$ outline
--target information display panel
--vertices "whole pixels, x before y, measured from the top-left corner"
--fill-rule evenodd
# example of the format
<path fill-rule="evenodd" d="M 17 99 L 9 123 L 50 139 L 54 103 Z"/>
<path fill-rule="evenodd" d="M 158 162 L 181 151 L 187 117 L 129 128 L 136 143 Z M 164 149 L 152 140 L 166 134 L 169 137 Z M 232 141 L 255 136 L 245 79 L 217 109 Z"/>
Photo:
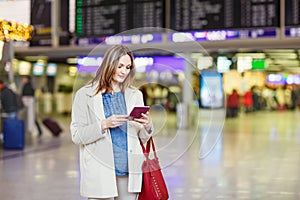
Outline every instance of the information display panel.
<path fill-rule="evenodd" d="M 30 41 L 30 46 L 52 46 L 52 39 L 51 35 L 52 31 L 51 20 L 51 1 L 47 0 L 30 0 L 31 6 L 31 17 L 30 24 L 34 26 L 33 37 Z M 59 45 L 68 45 L 70 37 L 69 28 L 69 1 L 60 1 L 60 10 L 59 33 Z"/>
<path fill-rule="evenodd" d="M 76 30 L 77 36 L 82 37 L 95 37 L 108 36 L 120 33 L 131 29 L 145 27 L 164 27 L 165 21 L 165 0 L 103 0 L 76 0 Z"/>
<path fill-rule="evenodd" d="M 300 24 L 300 11 L 299 13 L 300 5 L 300 0 L 285 0 L 285 25 L 288 26 L 299 26 Z"/>
<path fill-rule="evenodd" d="M 220 73 L 214 72 L 205 72 L 201 74 L 200 79 L 200 98 L 201 106 L 205 108 L 220 108 L 224 106 L 224 93 L 222 85 L 223 85 L 222 76 Z"/>
<path fill-rule="evenodd" d="M 279 0 L 210 0 L 212 1 L 204 0 L 171 0 L 171 28 L 178 31 L 199 30 L 213 30 L 233 28 L 247 28 L 270 27 L 279 27 Z"/>

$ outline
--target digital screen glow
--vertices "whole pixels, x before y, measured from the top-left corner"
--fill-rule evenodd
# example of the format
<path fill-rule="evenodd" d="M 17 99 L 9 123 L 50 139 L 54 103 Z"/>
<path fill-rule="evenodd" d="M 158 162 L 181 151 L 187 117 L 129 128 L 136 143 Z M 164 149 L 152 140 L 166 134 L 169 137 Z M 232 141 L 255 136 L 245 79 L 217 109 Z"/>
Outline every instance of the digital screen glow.
<path fill-rule="evenodd" d="M 252 69 L 254 70 L 261 69 L 265 69 L 265 60 L 252 60 Z"/>
<path fill-rule="evenodd" d="M 204 57 L 199 57 L 197 60 L 197 68 L 200 70 L 206 69 L 212 66 L 213 66 L 213 58 L 210 56 L 202 56 Z"/>
<path fill-rule="evenodd" d="M 289 84 L 300 84 L 300 74 L 291 74 L 287 76 L 286 83 Z"/>
<path fill-rule="evenodd" d="M 57 72 L 57 64 L 53 63 L 48 63 L 46 70 L 46 75 L 49 76 L 55 76 Z"/>
<path fill-rule="evenodd" d="M 252 69 L 252 62 L 253 58 L 249 56 L 241 56 L 237 58 L 237 70 L 240 72 L 244 72 L 244 71 Z"/>
<path fill-rule="evenodd" d="M 154 62 L 154 58 L 150 57 L 136 57 L 134 60 L 136 71 L 138 73 L 145 73 L 146 71 L 147 66 L 152 66 Z"/>
<path fill-rule="evenodd" d="M 32 70 L 33 75 L 38 76 L 39 76 L 43 75 L 45 66 L 44 65 L 44 64 L 38 62 L 34 64 L 33 67 L 33 72 Z"/>
<path fill-rule="evenodd" d="M 298 27 L 294 27 L 296 28 L 286 28 L 285 32 L 285 36 L 290 37 L 300 37 L 300 28 Z"/>
<path fill-rule="evenodd" d="M 82 56 L 77 59 L 77 64 L 78 72 L 81 73 L 85 73 L 89 74 L 96 73 L 96 72 L 101 64 L 103 59 L 102 57 L 92 56 Z"/>
<path fill-rule="evenodd" d="M 153 57 L 154 63 L 153 61 L 153 65 L 148 65 L 146 69 L 146 72 L 156 71 L 157 72 L 168 72 L 168 71 L 173 73 L 182 72 L 185 70 L 185 62 L 184 58 L 178 57 L 173 57 L 169 56 L 163 57 L 165 56 L 162 56 L 158 57 Z"/>
<path fill-rule="evenodd" d="M 169 72 L 174 73 L 183 72 L 185 69 L 185 59 L 180 57 L 164 56 L 154 56 L 152 57 L 149 56 L 145 57 L 135 57 L 134 60 L 136 67 L 136 71 L 141 73 L 144 72 L 148 73 L 154 71 L 161 73 L 162 72 Z M 91 57 L 93 56 L 87 57 L 89 56 L 85 57 L 82 56 L 77 59 L 77 64 L 78 72 L 81 73 L 96 73 L 96 72 L 101 64 L 103 59 L 103 57 Z"/>
<path fill-rule="evenodd" d="M 18 71 L 20 75 L 30 75 L 31 71 L 31 67 L 32 67 L 30 62 L 24 61 L 19 61 L 18 64 Z"/>
<path fill-rule="evenodd" d="M 230 69 L 231 64 L 232 66 L 232 61 L 227 58 L 229 57 L 223 56 L 219 56 L 217 59 L 217 70 L 219 73 L 228 72 Z"/>
<path fill-rule="evenodd" d="M 268 74 L 266 78 L 267 83 L 270 84 L 285 84 L 285 79 L 283 74 Z"/>
<path fill-rule="evenodd" d="M 202 107 L 211 108 L 219 108 L 223 107 L 224 103 L 224 94 L 223 90 L 222 77 L 220 73 L 214 72 L 207 72 L 201 74 L 200 85 L 200 95 L 201 105 Z"/>
<path fill-rule="evenodd" d="M 180 42 L 201 41 L 219 41 L 237 39 L 252 39 L 259 38 L 276 37 L 277 33 L 276 29 L 251 29 L 247 30 L 225 30 L 203 31 L 196 31 L 182 32 L 170 33 L 169 36 L 169 41 L 174 42 Z"/>

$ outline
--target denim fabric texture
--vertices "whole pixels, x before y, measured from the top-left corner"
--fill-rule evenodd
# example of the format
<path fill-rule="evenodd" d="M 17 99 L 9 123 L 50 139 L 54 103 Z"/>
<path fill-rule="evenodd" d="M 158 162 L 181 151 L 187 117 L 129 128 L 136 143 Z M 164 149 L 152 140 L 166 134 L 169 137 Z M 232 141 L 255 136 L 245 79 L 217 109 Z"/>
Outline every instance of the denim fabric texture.
<path fill-rule="evenodd" d="M 127 123 L 124 123 L 124 124 L 118 127 L 114 128 L 110 128 L 110 132 L 113 145 L 114 160 L 115 166 L 116 175 L 119 176 L 123 176 L 128 174 L 128 156 L 127 152 L 128 148 L 127 143 Z M 102 95 L 103 99 L 103 103 L 105 115 L 106 119 L 112 115 L 127 115 L 127 110 L 124 95 L 122 92 L 117 92 L 115 93 L 110 93 L 104 94 Z"/>

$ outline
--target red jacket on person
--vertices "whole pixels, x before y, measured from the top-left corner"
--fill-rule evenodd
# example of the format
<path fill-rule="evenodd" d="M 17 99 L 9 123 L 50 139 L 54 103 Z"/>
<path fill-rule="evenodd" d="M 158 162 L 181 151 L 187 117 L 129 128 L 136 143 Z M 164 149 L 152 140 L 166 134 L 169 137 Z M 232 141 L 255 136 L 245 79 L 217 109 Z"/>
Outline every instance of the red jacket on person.
<path fill-rule="evenodd" d="M 238 93 L 236 92 L 238 91 L 233 91 L 232 94 L 229 95 L 227 101 L 227 106 L 230 108 L 238 107 L 239 105 L 239 99 L 240 97 Z"/>
<path fill-rule="evenodd" d="M 243 102 L 244 106 L 249 107 L 249 106 L 253 106 L 252 92 L 251 91 L 247 91 L 244 95 L 244 99 Z"/>

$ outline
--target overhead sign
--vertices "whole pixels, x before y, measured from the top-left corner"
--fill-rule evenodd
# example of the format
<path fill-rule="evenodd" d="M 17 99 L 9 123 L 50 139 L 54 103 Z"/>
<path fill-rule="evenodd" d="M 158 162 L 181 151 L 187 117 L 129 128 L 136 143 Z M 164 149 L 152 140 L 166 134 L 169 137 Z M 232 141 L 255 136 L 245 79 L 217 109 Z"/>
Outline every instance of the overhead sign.
<path fill-rule="evenodd" d="M 143 0 L 131 1 L 123 0 L 105 1 L 83 0 L 76 0 L 76 32 L 77 36 L 82 37 L 90 37 L 109 36 L 117 34 L 131 29 L 147 27 L 165 27 L 165 0 Z"/>
<path fill-rule="evenodd" d="M 279 0 L 258 0 L 254 1 L 244 0 L 215 0 L 211 1 L 203 0 L 171 0 L 171 29 L 179 31 L 200 30 L 213 30 L 239 28 L 246 28 L 279 27 Z"/>
<path fill-rule="evenodd" d="M 51 46 L 52 44 L 51 32 L 52 28 L 51 27 L 51 0 L 43 0 L 35 1 L 31 0 L 31 23 L 34 27 L 33 37 L 31 41 L 30 42 L 30 46 Z M 68 45 L 69 43 L 69 1 L 60 1 L 60 24 L 59 31 L 60 39 L 59 44 L 62 45 Z"/>

